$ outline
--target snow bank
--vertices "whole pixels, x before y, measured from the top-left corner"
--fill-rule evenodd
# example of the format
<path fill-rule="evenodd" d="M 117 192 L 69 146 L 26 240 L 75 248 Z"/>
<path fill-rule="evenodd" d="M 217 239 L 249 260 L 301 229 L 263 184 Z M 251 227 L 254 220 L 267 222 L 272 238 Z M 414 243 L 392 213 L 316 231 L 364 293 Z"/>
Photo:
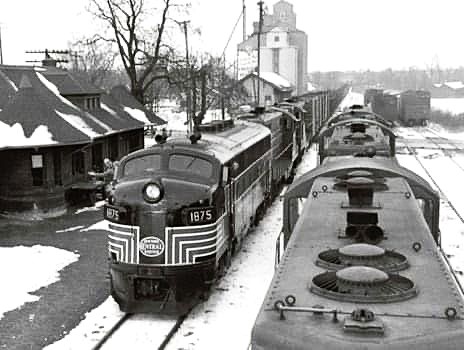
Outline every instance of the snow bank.
<path fill-rule="evenodd" d="M 31 247 L 20 246 L 12 247 L 0 247 L 0 266 L 10 266 L 12 262 L 18 261 L 18 257 L 21 257 L 21 264 L 15 264 L 15 269 L 5 268 L 2 271 L 2 282 L 3 288 L 0 288 L 0 320 L 5 313 L 20 307 L 27 302 L 33 302 L 39 300 L 40 296 L 31 295 L 30 293 L 59 280 L 59 271 L 68 265 L 78 260 L 79 255 L 62 249 L 46 246 L 35 245 Z M 18 278 L 18 276 L 27 276 L 27 278 Z"/>
<path fill-rule="evenodd" d="M 432 98 L 431 101 L 431 108 L 433 109 L 440 110 L 446 112 L 452 113 L 452 114 L 456 115 L 464 113 L 464 98 Z"/>

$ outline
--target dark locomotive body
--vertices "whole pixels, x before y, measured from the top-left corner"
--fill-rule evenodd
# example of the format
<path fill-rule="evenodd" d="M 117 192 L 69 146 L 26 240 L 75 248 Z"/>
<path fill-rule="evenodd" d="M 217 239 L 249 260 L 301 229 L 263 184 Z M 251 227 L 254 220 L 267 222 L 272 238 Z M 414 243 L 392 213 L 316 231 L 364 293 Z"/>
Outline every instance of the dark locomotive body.
<path fill-rule="evenodd" d="M 112 194 L 105 206 L 105 217 L 108 221 L 111 284 L 112 294 L 122 310 L 132 312 L 163 311 L 184 312 L 196 298 L 206 291 L 222 269 L 226 267 L 234 246 L 238 245 L 257 215 L 260 215 L 270 194 L 271 136 L 269 129 L 259 124 L 226 121 L 203 126 L 201 139 L 192 144 L 186 137 L 169 139 L 166 143 L 133 153 L 122 159 L 117 170 Z"/>
<path fill-rule="evenodd" d="M 245 119 L 252 122 L 264 125 L 270 129 L 272 135 L 271 140 L 272 166 L 271 165 L 272 181 L 272 194 L 277 195 L 283 184 L 291 182 L 293 180 L 295 169 L 301 158 L 308 144 L 305 129 L 305 124 L 303 102 L 289 102 L 271 106 L 266 109 L 262 108 L 257 109 L 252 112 L 243 114 L 237 116 L 238 119 Z"/>
<path fill-rule="evenodd" d="M 182 313 L 197 302 L 208 290 L 217 277 L 228 267 L 232 253 L 239 247 L 249 228 L 259 221 L 273 197 L 280 191 L 282 184 L 291 180 L 295 166 L 307 146 L 304 134 L 304 119 L 298 115 L 304 111 L 299 104 L 288 104 L 269 111 L 261 111 L 242 120 L 215 121 L 197 127 L 202 137 L 192 143 L 186 137 L 168 138 L 166 142 L 131 154 L 122 159 L 116 173 L 112 194 L 104 208 L 108 226 L 111 285 L 111 293 L 124 312 L 167 312 Z M 159 194 L 159 198 L 152 199 L 148 192 Z"/>

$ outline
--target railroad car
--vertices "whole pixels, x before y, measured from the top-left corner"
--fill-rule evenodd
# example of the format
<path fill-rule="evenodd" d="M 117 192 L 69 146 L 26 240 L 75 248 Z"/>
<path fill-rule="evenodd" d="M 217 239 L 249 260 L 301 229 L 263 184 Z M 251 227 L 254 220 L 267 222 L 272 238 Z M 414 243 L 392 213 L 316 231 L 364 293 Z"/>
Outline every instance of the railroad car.
<path fill-rule="evenodd" d="M 387 120 L 393 122 L 400 123 L 406 126 L 425 126 L 430 117 L 431 107 L 431 96 L 430 92 L 422 90 L 413 90 L 399 91 L 376 89 L 368 89 L 365 93 L 365 104 L 370 106 L 373 112 L 381 115 Z"/>
<path fill-rule="evenodd" d="M 201 134 L 194 134 L 189 141 L 185 136 L 168 138 L 165 142 L 133 153 L 121 159 L 116 171 L 112 193 L 104 207 L 105 218 L 108 222 L 111 292 L 123 311 L 132 312 L 164 312 L 182 313 L 197 301 L 229 263 L 232 252 L 240 243 L 250 227 L 263 214 L 271 189 L 271 131 L 265 125 L 243 121 L 226 120 L 212 122 L 199 127 Z"/>
<path fill-rule="evenodd" d="M 271 131 L 271 140 L 272 162 L 271 170 L 272 176 L 272 194 L 277 195 L 283 184 L 289 183 L 293 180 L 296 166 L 300 161 L 308 145 L 308 143 L 305 132 L 305 124 L 303 102 L 286 102 L 263 108 L 258 108 L 251 112 L 237 115 L 236 119 L 243 119 L 264 125 Z"/>
<path fill-rule="evenodd" d="M 431 108 L 431 96 L 430 92 L 421 90 L 408 90 L 401 93 L 399 98 L 400 116 L 399 118 L 403 125 L 412 126 L 420 125 L 425 126 L 430 118 Z"/>
<path fill-rule="evenodd" d="M 300 177 L 288 189 L 283 198 L 283 229 L 276 245 L 276 271 L 252 331 L 251 349 L 397 349 L 459 349 L 463 347 L 464 331 L 464 305 L 462 292 L 445 256 L 440 249 L 439 220 L 439 195 L 418 175 L 398 165 L 394 158 L 345 158 L 327 162 Z"/>
<path fill-rule="evenodd" d="M 352 108 L 347 111 L 330 117 L 318 133 L 319 145 L 318 153 L 319 157 L 319 163 L 321 163 L 329 156 L 347 156 L 370 157 L 376 156 L 387 157 L 393 157 L 395 154 L 395 142 L 396 136 L 391 128 L 391 124 L 378 115 L 365 109 Z"/>

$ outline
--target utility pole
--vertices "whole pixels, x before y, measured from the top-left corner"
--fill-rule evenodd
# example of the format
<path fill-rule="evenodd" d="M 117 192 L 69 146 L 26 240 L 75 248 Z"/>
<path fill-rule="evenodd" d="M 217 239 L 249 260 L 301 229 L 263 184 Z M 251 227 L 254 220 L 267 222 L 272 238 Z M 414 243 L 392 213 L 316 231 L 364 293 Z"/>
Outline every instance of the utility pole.
<path fill-rule="evenodd" d="M 259 107 L 260 103 L 260 92 L 261 88 L 260 75 L 260 61 L 261 37 L 263 17 L 263 1 L 259 1 L 257 4 L 259 5 L 259 15 L 258 36 L 258 43 L 257 64 L 257 73 L 258 77 L 257 86 L 257 104 Z"/>
<path fill-rule="evenodd" d="M 188 40 L 187 23 L 189 23 L 189 21 L 181 21 L 183 22 L 178 22 L 178 23 L 183 25 L 184 34 L 185 38 L 186 58 L 186 64 L 188 77 L 188 81 L 192 81 L 191 67 L 189 61 Z M 191 87 L 189 86 L 187 90 L 186 103 L 187 124 L 189 133 L 192 133 L 192 128 L 191 107 Z"/>
<path fill-rule="evenodd" d="M 246 11 L 245 0 L 242 0 L 242 5 L 243 21 L 243 41 L 247 40 L 246 39 Z"/>
<path fill-rule="evenodd" d="M 1 24 L 0 26 L 0 64 L 4 65 L 3 64 L 3 57 L 2 42 L 1 28 Z"/>

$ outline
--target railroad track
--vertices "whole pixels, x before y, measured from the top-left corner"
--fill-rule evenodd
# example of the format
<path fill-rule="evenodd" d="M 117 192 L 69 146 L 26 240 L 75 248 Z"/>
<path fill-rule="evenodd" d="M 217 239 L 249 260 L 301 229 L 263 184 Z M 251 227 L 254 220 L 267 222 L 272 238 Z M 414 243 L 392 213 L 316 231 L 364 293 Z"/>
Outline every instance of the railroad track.
<path fill-rule="evenodd" d="M 124 327 L 129 325 L 130 321 L 134 321 L 136 315 L 128 313 L 122 316 L 105 334 L 92 348 L 92 350 L 110 349 L 115 347 L 111 343 L 110 339 L 114 336 L 120 331 L 124 331 Z M 153 349 L 164 350 L 176 333 L 181 326 L 184 321 L 188 316 L 190 311 L 172 321 L 172 324 L 167 331 L 165 336 L 161 336 L 157 344 L 150 343 L 149 348 Z M 132 337 L 137 336 L 134 332 L 130 331 Z M 157 317 L 154 314 L 153 317 Z"/>
<path fill-rule="evenodd" d="M 100 350 L 104 345 L 116 332 L 125 322 L 131 318 L 133 314 L 127 313 L 126 313 L 113 325 L 103 337 L 92 349 L 93 350 Z"/>
<path fill-rule="evenodd" d="M 439 191 L 441 196 L 446 202 L 454 212 L 461 222 L 464 224 L 464 218 L 449 199 L 441 187 L 424 164 L 424 163 L 417 154 L 417 153 L 414 147 L 408 147 L 407 148 L 409 152 L 413 155 L 418 163 Z M 430 128 L 426 128 L 427 131 L 433 133 L 437 137 L 426 137 L 427 141 L 431 142 L 449 158 L 463 173 L 464 171 L 464 167 L 459 164 L 452 156 L 449 151 L 451 150 L 442 146 L 438 140 L 443 140 L 443 143 L 453 145 L 458 150 L 463 151 L 463 148 L 452 141 L 440 135 Z"/>

